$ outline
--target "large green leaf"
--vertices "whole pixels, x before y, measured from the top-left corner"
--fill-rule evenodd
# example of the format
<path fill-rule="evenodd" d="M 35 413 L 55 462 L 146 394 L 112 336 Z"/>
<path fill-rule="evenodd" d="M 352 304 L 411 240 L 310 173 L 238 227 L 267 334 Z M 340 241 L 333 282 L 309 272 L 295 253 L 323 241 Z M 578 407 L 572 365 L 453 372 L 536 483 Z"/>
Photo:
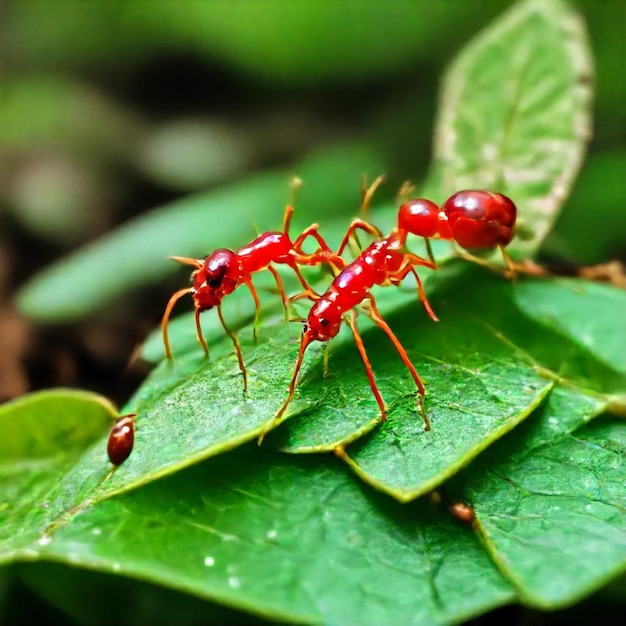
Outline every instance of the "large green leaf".
<path fill-rule="evenodd" d="M 383 311 L 428 385 L 426 407 L 434 427 L 427 433 L 415 408 L 414 383 L 384 333 L 365 323 L 363 337 L 372 359 L 380 390 L 390 406 L 387 424 L 348 448 L 349 462 L 362 478 L 402 500 L 414 499 L 444 481 L 530 413 L 550 389 L 552 379 L 570 377 L 568 384 L 614 394 L 624 391 L 624 372 L 610 367 L 586 347 L 605 344 L 607 337 L 619 336 L 617 320 L 608 314 L 625 298 L 622 292 L 583 281 L 508 283 L 497 277 L 488 280 L 483 271 L 463 272 L 454 283 L 448 275 L 445 290 L 432 301 L 442 320 L 437 326 L 419 309 L 414 293 L 387 289 L 382 292 Z M 228 338 L 211 342 L 212 358 L 205 360 L 199 347 L 177 352 L 173 363 L 162 362 L 124 410 L 138 412 L 136 449 L 132 457 L 102 486 L 96 477 L 105 472 L 104 442 L 85 455 L 60 484 L 61 491 L 77 484 L 88 485 L 102 495 L 129 489 L 251 440 L 275 425 L 272 417 L 283 401 L 298 347 L 298 325 L 285 322 L 282 314 L 263 322 L 256 345 L 249 327 L 240 333 L 249 380 L 249 398 L 243 396 L 242 378 Z M 298 415 L 265 443 L 292 452 L 319 452 L 350 443 L 376 426 L 378 409 L 352 338 L 347 327 L 331 345 L 329 373 L 324 377 L 320 347 L 311 347 L 306 357 L 296 397 L 286 417 Z M 541 295 L 547 285 L 552 286 L 552 302 L 560 328 L 547 328 L 517 304 Z M 589 297 L 593 302 L 597 318 L 605 321 L 584 339 L 592 344 L 582 345 L 573 337 L 563 337 L 560 327 L 574 326 Z M 462 290 L 462 284 L 474 284 L 473 294 Z M 580 307 L 572 306 L 571 297 L 577 297 Z"/>
<path fill-rule="evenodd" d="M 590 114 L 592 67 L 584 25 L 576 13 L 560 0 L 526 0 L 518 3 L 498 19 L 463 50 L 449 70 L 443 85 L 440 110 L 435 135 L 435 170 L 443 182 L 444 189 L 483 188 L 501 191 L 512 197 L 523 212 L 518 227 L 525 234 L 513 242 L 512 249 L 527 254 L 535 250 L 547 233 L 578 172 L 590 134 L 591 122 Z"/>
<path fill-rule="evenodd" d="M 626 342 L 622 319 L 615 311 L 626 308 L 626 293 L 617 289 L 580 280 L 525 281 L 513 286 L 498 280 L 480 282 L 477 274 L 466 273 L 456 284 L 449 284 L 444 296 L 448 308 L 436 307 L 441 314 L 441 326 L 424 334 L 417 331 L 413 345 L 431 359 L 439 362 L 438 367 L 452 384 L 446 389 L 437 389 L 437 378 L 430 387 L 437 392 L 427 404 L 433 423 L 433 432 L 426 434 L 417 432 L 414 424 L 405 419 L 396 420 L 349 447 L 347 461 L 364 480 L 402 500 L 408 500 L 427 492 L 521 420 L 542 396 L 536 376 L 559 379 L 575 394 L 581 389 L 594 390 L 607 407 L 610 400 L 617 402 L 626 389 L 626 364 L 623 360 Z M 437 332 L 445 334 L 446 360 L 442 364 L 431 347 Z M 589 322 L 588 312 L 591 308 L 598 323 Z M 474 289 L 470 292 L 461 285 L 474 283 Z"/>
<path fill-rule="evenodd" d="M 514 434 L 492 448 L 452 483 L 455 496 L 474 506 L 478 522 L 478 529 L 488 550 L 505 575 L 514 583 L 525 602 L 544 608 L 554 608 L 575 602 L 626 569 L 626 462 L 626 424 L 618 421 L 600 420 L 587 427 L 579 427 L 603 411 L 606 405 L 601 400 L 562 387 L 554 391 L 545 406 Z"/>
<path fill-rule="evenodd" d="M 252 445 L 137 491 L 93 505 L 90 509 L 64 517 L 60 526 L 29 544 L 21 544 L 12 557 L 19 560 L 52 560 L 156 582 L 272 618 L 309 623 L 453 623 L 513 599 L 510 586 L 498 573 L 470 529 L 458 525 L 426 502 L 406 507 L 381 496 L 364 493 L 333 459 L 278 456 Z"/>
<path fill-rule="evenodd" d="M 34 393 L 0 406 L 0 514 L 0 563 L 7 552 L 31 541 L 38 532 L 35 525 L 25 522 L 49 506 L 46 499 L 50 491 L 57 485 L 59 477 L 72 468 L 86 448 L 96 440 L 102 445 L 102 435 L 108 430 L 117 411 L 102 397 L 87 392 L 64 389 Z"/>
<path fill-rule="evenodd" d="M 415 386 L 408 372 L 382 331 L 364 323 L 364 339 L 371 356 L 381 392 L 390 405 L 387 425 L 365 444 L 366 453 L 354 456 L 367 473 L 377 474 L 370 463 L 380 464 L 382 475 L 374 482 L 383 489 L 385 483 L 399 499 L 411 499 L 441 483 L 502 434 L 511 429 L 535 407 L 552 384 L 535 371 L 535 364 L 523 358 L 480 319 L 477 308 L 459 312 L 437 300 L 433 301 L 443 320 L 436 326 L 419 307 L 413 292 L 386 291 L 385 308 L 400 307 L 388 318 L 429 387 L 427 406 L 434 428 L 427 434 L 415 405 Z M 284 400 L 298 347 L 299 325 L 287 323 L 282 315 L 261 325 L 259 342 L 255 344 L 249 327 L 240 334 L 249 383 L 249 398 L 243 396 L 242 380 L 230 342 L 226 339 L 212 343 L 212 358 L 205 360 L 199 347 L 177 354 L 173 363 L 162 362 L 124 410 L 138 412 L 136 449 L 133 455 L 100 490 L 109 493 L 126 490 L 253 439 L 277 424 L 271 419 Z M 296 396 L 287 417 L 307 411 L 273 440 L 274 445 L 293 452 L 316 452 L 335 449 L 361 436 L 376 426 L 379 411 L 348 328 L 332 343 L 329 374 L 324 377 L 320 346 L 309 348 Z M 60 489 L 97 474 L 102 462 L 103 447 L 84 457 Z M 489 296 L 495 310 L 509 302 L 511 287 L 494 278 Z M 410 467 L 396 466 L 391 459 L 398 453 Z"/>

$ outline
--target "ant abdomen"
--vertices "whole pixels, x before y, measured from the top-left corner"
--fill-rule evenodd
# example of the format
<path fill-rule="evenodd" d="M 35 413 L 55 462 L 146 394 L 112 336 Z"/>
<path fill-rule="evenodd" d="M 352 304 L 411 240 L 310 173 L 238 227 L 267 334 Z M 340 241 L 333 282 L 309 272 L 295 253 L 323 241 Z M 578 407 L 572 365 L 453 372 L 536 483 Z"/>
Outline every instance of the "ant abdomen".
<path fill-rule="evenodd" d="M 512 200 L 502 194 L 479 190 L 464 190 L 454 194 L 445 202 L 442 208 L 444 213 L 448 220 L 454 240 L 464 248 L 473 249 L 504 247 L 513 239 L 517 210 Z"/>

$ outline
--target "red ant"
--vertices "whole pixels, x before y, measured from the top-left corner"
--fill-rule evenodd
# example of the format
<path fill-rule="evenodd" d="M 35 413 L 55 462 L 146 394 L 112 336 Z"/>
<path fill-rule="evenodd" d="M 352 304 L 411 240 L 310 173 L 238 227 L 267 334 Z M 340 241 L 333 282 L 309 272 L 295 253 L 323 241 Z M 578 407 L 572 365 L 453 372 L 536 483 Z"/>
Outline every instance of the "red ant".
<path fill-rule="evenodd" d="M 222 299 L 243 284 L 247 286 L 255 302 L 255 337 L 260 313 L 260 302 L 251 275 L 267 268 L 274 277 L 286 311 L 289 303 L 282 281 L 273 264 L 286 264 L 294 270 L 307 295 L 315 295 L 301 273 L 299 265 L 311 266 L 326 263 L 337 269 L 344 267 L 345 263 L 341 257 L 333 254 L 328 245 L 317 231 L 319 227 L 316 223 L 305 229 L 293 242 L 288 235 L 289 226 L 295 208 L 287 205 L 284 216 L 282 232 L 271 231 L 262 234 L 236 252 L 228 249 L 217 249 L 203 260 L 172 256 L 173 260 L 197 268 L 191 273 L 192 286 L 178 291 L 172 295 L 166 307 L 161 324 L 163 338 L 167 359 L 172 357 L 167 330 L 167 324 L 174 305 L 180 298 L 189 293 L 194 299 L 197 337 L 207 357 L 209 348 L 202 334 L 199 317 L 201 312 L 216 307 L 221 324 L 227 334 L 233 341 L 240 369 L 244 379 L 244 390 L 247 391 L 247 374 L 239 341 L 236 334 L 228 329 L 223 318 L 221 307 Z M 307 255 L 302 249 L 303 242 L 312 236 L 320 246 L 316 252 Z"/>
<path fill-rule="evenodd" d="M 415 381 L 418 391 L 419 403 L 426 430 L 430 430 L 430 423 L 423 406 L 424 385 L 401 343 L 379 313 L 375 300 L 370 291 L 374 285 L 398 284 L 411 272 L 417 279 L 419 296 L 431 318 L 438 321 L 427 300 L 420 280 L 414 268 L 419 265 L 435 269 L 435 263 L 410 253 L 402 251 L 409 233 L 427 237 L 438 237 L 456 240 L 460 245 L 470 247 L 504 247 L 512 238 L 516 212 L 514 203 L 505 196 L 484 191 L 465 191 L 452 195 L 441 208 L 429 200 L 419 199 L 404 203 L 399 210 L 398 225 L 387 238 L 376 240 L 337 275 L 327 292 L 321 296 L 305 292 L 292 298 L 309 297 L 315 301 L 306 320 L 301 338 L 298 356 L 286 399 L 274 417 L 280 419 L 292 399 L 306 348 L 314 341 L 328 341 L 338 334 L 343 321 L 347 322 L 353 333 L 371 387 L 381 412 L 381 421 L 385 422 L 387 410 L 374 378 L 373 371 L 361 337 L 357 328 L 355 307 L 365 300 L 369 301 L 368 316 L 386 332 Z M 361 229 L 380 238 L 379 230 L 360 219 L 352 221 L 337 254 L 341 254 L 356 229 Z M 364 194 L 363 208 L 382 179 L 378 178 Z"/>
<path fill-rule="evenodd" d="M 116 467 L 122 464 L 131 454 L 134 444 L 134 426 L 136 414 L 132 413 L 119 417 L 116 421 L 109 435 L 107 443 L 107 452 L 109 460 Z"/>

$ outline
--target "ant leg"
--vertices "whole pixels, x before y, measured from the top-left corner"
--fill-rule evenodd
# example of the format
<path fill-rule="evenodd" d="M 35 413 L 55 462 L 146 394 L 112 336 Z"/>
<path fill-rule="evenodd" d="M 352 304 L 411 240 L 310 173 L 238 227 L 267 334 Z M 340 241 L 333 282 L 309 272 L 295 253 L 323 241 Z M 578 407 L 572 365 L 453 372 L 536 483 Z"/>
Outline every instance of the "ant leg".
<path fill-rule="evenodd" d="M 476 264 L 480 266 L 485 267 L 499 271 L 499 268 L 495 268 L 491 262 L 486 259 L 476 256 L 470 252 L 459 247 L 456 242 L 452 241 L 452 245 L 456 254 L 463 259 Z"/>
<path fill-rule="evenodd" d="M 411 265 L 417 265 L 429 268 L 430 269 L 437 269 L 435 262 L 430 260 L 424 259 L 424 258 L 409 252 L 404 253 L 405 258 L 409 261 Z"/>
<path fill-rule="evenodd" d="M 370 302 L 371 308 L 369 315 L 374 322 L 384 330 L 396 348 L 402 360 L 414 379 L 419 393 L 419 402 L 421 411 L 425 424 L 425 430 L 430 430 L 430 423 L 427 415 L 424 409 L 423 400 L 425 393 L 425 388 L 421 379 L 415 368 L 409 358 L 404 348 L 387 323 L 385 322 L 377 308 L 374 297 L 369 294 L 368 298 Z"/>
<path fill-rule="evenodd" d="M 400 268 L 389 277 L 392 284 L 397 285 L 411 272 L 415 276 L 417 285 L 418 296 L 429 316 L 433 321 L 438 322 L 439 320 L 430 305 L 425 292 L 422 281 L 414 267 L 414 264 L 430 266 L 419 257 L 410 253 L 405 253 L 403 263 Z"/>
<path fill-rule="evenodd" d="M 369 187 L 366 186 L 366 178 L 364 175 L 361 180 L 361 200 L 360 213 L 364 216 L 368 217 L 369 205 L 375 192 L 380 185 L 385 180 L 385 175 L 379 175 Z M 353 233 L 352 239 L 356 245 L 356 249 L 362 251 L 363 247 L 361 245 L 357 236 Z M 342 241 L 342 252 L 345 247 L 345 245 Z M 341 255 L 341 252 L 337 253 Z"/>
<path fill-rule="evenodd" d="M 516 263 L 508 254 L 503 246 L 498 246 L 506 265 L 506 269 L 504 270 L 490 261 L 476 256 L 465 250 L 459 249 L 455 245 L 455 250 L 460 257 L 464 259 L 489 269 L 509 279 L 514 280 L 518 274 L 522 274 L 532 276 L 544 276 L 550 274 L 546 269 L 530 261 Z"/>
<path fill-rule="evenodd" d="M 361 337 L 356 324 L 356 314 L 354 310 L 350 310 L 350 317 L 345 318 L 351 329 L 355 339 L 355 342 L 365 367 L 366 373 L 370 386 L 378 404 L 381 412 L 381 421 L 384 422 L 386 421 L 387 410 L 381 395 L 378 389 L 374 376 L 370 361 L 368 357 Z"/>
<path fill-rule="evenodd" d="M 408 201 L 412 197 L 415 187 L 410 181 L 404 181 L 396 194 L 397 203 L 402 204 Z"/>
<path fill-rule="evenodd" d="M 319 228 L 319 224 L 315 223 L 305 229 L 296 239 L 293 245 L 293 249 L 300 254 L 305 254 L 302 250 L 301 246 L 308 237 L 313 236 L 316 240 L 323 251 L 330 253 L 332 252 L 329 246 L 317 231 Z"/>
<path fill-rule="evenodd" d="M 306 291 L 298 293 L 294 296 L 290 297 L 290 302 L 295 302 L 302 299 L 307 298 L 312 301 L 315 302 L 319 300 L 321 296 L 311 291 Z M 296 315 L 296 316 L 290 318 L 289 321 L 294 322 L 294 321 L 307 323 L 307 319 Z"/>
<path fill-rule="evenodd" d="M 243 376 L 244 382 L 244 394 L 247 394 L 248 385 L 247 372 L 244 362 L 240 343 L 236 332 L 231 331 L 226 324 L 222 312 L 221 305 L 220 303 L 217 307 L 219 319 L 224 330 L 233 342 L 240 370 Z"/>
<path fill-rule="evenodd" d="M 324 347 L 323 354 L 323 378 L 326 379 L 328 375 L 329 369 L 329 348 L 330 346 L 327 342 Z"/>
<path fill-rule="evenodd" d="M 200 317 L 201 309 L 198 307 L 196 307 L 195 312 L 195 322 L 198 341 L 199 341 L 205 353 L 205 357 L 208 358 L 209 354 L 208 346 L 203 336 L 200 321 Z"/>
<path fill-rule="evenodd" d="M 436 263 L 433 252 L 430 240 L 431 239 L 427 237 L 423 237 L 424 241 L 426 247 L 427 255 L 433 265 L 437 264 Z"/>
<path fill-rule="evenodd" d="M 311 288 L 302 274 L 296 262 L 294 262 L 293 265 L 290 265 L 294 271 L 305 291 L 299 295 L 299 299 L 306 296 L 313 300 L 319 299 L 320 296 Z M 291 300 L 293 301 L 293 297 Z"/>
<path fill-rule="evenodd" d="M 504 261 L 510 274 L 510 279 L 514 280 L 516 276 L 516 268 L 515 264 L 504 248 L 504 246 L 498 246 L 502 255 Z"/>
<path fill-rule="evenodd" d="M 276 269 L 270 264 L 266 267 L 272 274 L 275 280 L 284 306 L 286 319 L 288 320 L 289 312 L 289 300 L 284 288 L 283 282 L 278 273 Z"/>
<path fill-rule="evenodd" d="M 307 290 L 290 297 L 290 302 L 295 302 L 302 299 L 307 298 L 315 302 L 322 297 L 311 290 Z M 288 320 L 290 321 L 306 322 L 306 319 L 296 316 Z"/>
<path fill-rule="evenodd" d="M 277 412 L 274 417 L 274 423 L 279 421 L 293 398 L 298 376 L 302 365 L 305 352 L 312 339 L 310 334 L 304 331 L 301 338 L 298 355 L 292 378 L 289 385 L 287 397 Z M 267 432 L 267 427 L 261 434 L 257 443 L 261 445 L 263 439 Z"/>
<path fill-rule="evenodd" d="M 185 295 L 192 292 L 192 288 L 186 288 L 179 290 L 172 295 L 166 307 L 161 323 L 162 336 L 165 349 L 166 357 L 168 359 L 172 359 L 172 355 L 167 328 L 168 321 L 174 306 L 179 299 Z"/>
<path fill-rule="evenodd" d="M 452 244 L 456 254 L 460 257 L 479 266 L 484 267 L 506 277 L 511 276 L 515 278 L 516 266 L 501 246 L 500 249 L 507 266 L 506 271 L 492 262 L 493 261 L 476 256 L 467 250 L 460 248 L 454 241 Z"/>
<path fill-rule="evenodd" d="M 412 273 L 415 276 L 417 284 L 419 298 L 422 304 L 429 316 L 433 321 L 438 322 L 439 320 L 432 308 L 426 296 L 422 281 L 418 274 L 413 266 L 409 266 L 408 272 Z"/>
<path fill-rule="evenodd" d="M 258 328 L 260 324 L 260 302 L 255 288 L 251 280 L 248 279 L 244 281 L 250 292 L 254 300 L 255 304 L 255 317 L 253 327 L 253 338 L 256 343 L 258 336 Z"/>
<path fill-rule="evenodd" d="M 373 236 L 379 238 L 383 236 L 381 231 L 376 227 L 361 219 L 354 219 L 351 223 L 338 249 L 337 254 L 339 256 L 343 253 L 351 237 L 358 228 Z"/>
<path fill-rule="evenodd" d="M 319 224 L 313 224 L 306 228 L 295 241 L 293 245 L 293 250 L 297 256 L 297 263 L 304 265 L 317 265 L 323 262 L 329 264 L 334 271 L 341 270 L 345 267 L 346 263 L 338 254 L 334 254 L 328 244 L 318 232 Z M 319 249 L 315 252 L 311 254 L 305 253 L 302 249 L 302 245 L 308 237 L 313 237 L 319 245 Z"/>

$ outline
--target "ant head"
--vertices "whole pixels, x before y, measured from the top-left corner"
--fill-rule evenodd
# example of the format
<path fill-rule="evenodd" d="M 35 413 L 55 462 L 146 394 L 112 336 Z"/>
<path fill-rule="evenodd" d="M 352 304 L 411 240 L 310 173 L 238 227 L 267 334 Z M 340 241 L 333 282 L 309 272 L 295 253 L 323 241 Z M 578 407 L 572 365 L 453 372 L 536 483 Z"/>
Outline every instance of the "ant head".
<path fill-rule="evenodd" d="M 192 273 L 193 297 L 198 307 L 203 311 L 219 304 L 224 297 L 236 289 L 239 284 L 238 279 L 237 256 L 233 251 L 226 249 L 218 249 L 208 256 L 197 270 Z"/>
<path fill-rule="evenodd" d="M 341 313 L 335 304 L 326 299 L 322 298 L 315 303 L 310 312 L 305 327 L 304 334 L 308 337 L 308 341 L 328 341 L 337 335 L 341 327 L 342 319 Z"/>
<path fill-rule="evenodd" d="M 425 237 L 433 237 L 438 233 L 439 223 L 439 207 L 432 201 L 425 199 L 412 199 L 401 205 L 398 215 L 398 226 L 401 230 L 405 230 L 413 234 Z"/>
<path fill-rule="evenodd" d="M 502 194 L 476 190 L 465 190 L 455 194 L 448 199 L 443 206 L 443 211 L 447 217 L 455 240 L 462 247 L 472 249 L 499 247 L 505 246 L 513 239 L 517 209 L 512 200 Z"/>

